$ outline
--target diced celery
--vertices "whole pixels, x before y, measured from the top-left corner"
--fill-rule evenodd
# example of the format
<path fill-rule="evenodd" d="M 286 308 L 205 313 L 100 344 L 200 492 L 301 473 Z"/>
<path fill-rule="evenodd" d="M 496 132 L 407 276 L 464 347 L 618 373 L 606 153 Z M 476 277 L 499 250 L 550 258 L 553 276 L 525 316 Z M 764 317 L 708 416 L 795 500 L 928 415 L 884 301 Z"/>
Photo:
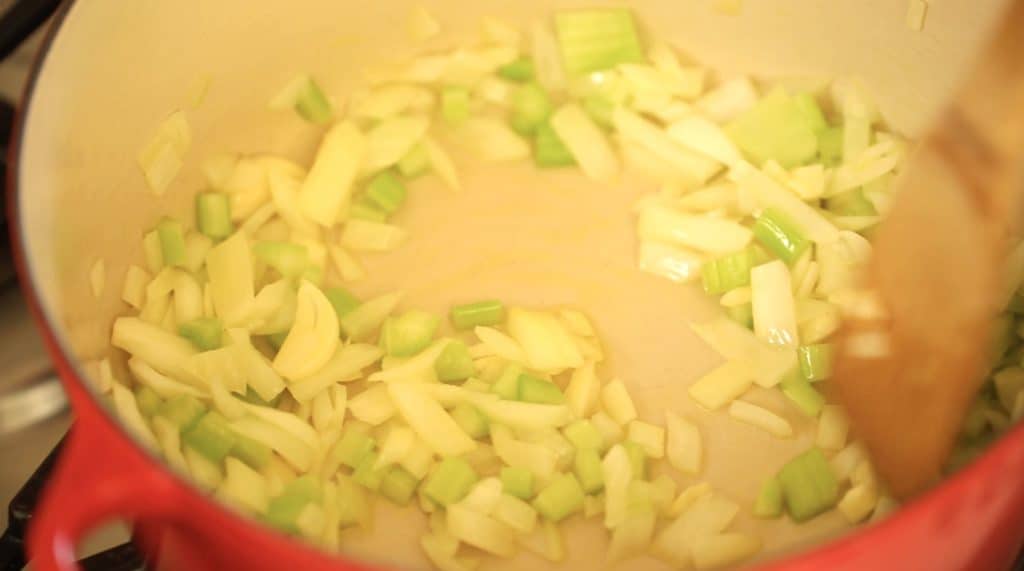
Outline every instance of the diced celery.
<path fill-rule="evenodd" d="M 179 324 L 178 329 L 179 334 L 193 343 L 196 347 L 202 351 L 206 351 L 216 349 L 220 347 L 223 327 L 219 319 L 208 317 L 202 317 L 183 323 Z"/>
<path fill-rule="evenodd" d="M 505 493 L 523 500 L 528 500 L 533 496 L 534 488 L 534 475 L 527 468 L 506 466 L 501 469 L 500 477 L 502 484 L 502 490 Z"/>
<path fill-rule="evenodd" d="M 622 445 L 628 456 L 630 463 L 634 481 L 647 478 L 647 454 L 642 446 L 634 442 L 627 440 Z"/>
<path fill-rule="evenodd" d="M 591 449 L 598 451 L 603 450 L 605 444 L 601 433 L 590 420 L 580 419 L 563 428 L 564 435 L 573 445 L 578 451 L 582 450 Z"/>
<path fill-rule="evenodd" d="M 831 196 L 825 200 L 825 205 L 826 209 L 835 214 L 841 216 L 877 216 L 878 212 L 872 202 L 866 197 L 862 188 L 856 188 Z"/>
<path fill-rule="evenodd" d="M 435 361 L 434 368 L 439 381 L 447 383 L 462 381 L 472 376 L 475 371 L 473 360 L 465 343 L 456 340 L 448 343 Z"/>
<path fill-rule="evenodd" d="M 782 513 L 783 503 L 783 499 L 781 483 L 777 477 L 772 477 L 763 484 L 752 510 L 755 517 L 762 518 L 778 518 Z"/>
<path fill-rule="evenodd" d="M 505 368 L 501 375 L 492 386 L 491 390 L 501 398 L 507 400 L 520 400 L 520 387 L 521 367 L 517 364 L 513 363 L 509 363 Z"/>
<path fill-rule="evenodd" d="M 754 263 L 752 251 L 748 249 L 742 251 L 717 258 L 704 263 L 701 269 L 702 281 L 705 292 L 711 295 L 719 295 L 738 287 L 750 285 L 750 271 Z"/>
<path fill-rule="evenodd" d="M 451 322 L 456 329 L 462 330 L 480 326 L 491 326 L 499 324 L 505 320 L 505 308 L 502 302 L 497 300 L 487 300 L 456 306 L 452 308 L 449 315 Z"/>
<path fill-rule="evenodd" d="M 184 237 L 184 231 L 181 222 L 168 218 L 164 218 L 158 224 L 156 228 L 160 241 L 163 263 L 168 266 L 184 266 L 186 262 L 186 247 Z"/>
<path fill-rule="evenodd" d="M 832 368 L 833 348 L 831 344 L 823 343 L 825 344 L 807 345 L 803 346 L 798 349 L 798 358 L 800 365 L 801 372 L 804 378 L 812 382 L 826 379 L 831 376 Z"/>
<path fill-rule="evenodd" d="M 613 124 L 612 118 L 615 106 L 614 102 L 603 94 L 595 93 L 587 96 L 582 99 L 581 104 L 582 108 L 593 121 L 598 125 L 606 129 L 612 128 Z"/>
<path fill-rule="evenodd" d="M 576 477 L 570 474 L 561 474 L 554 479 L 542 490 L 538 494 L 532 503 L 538 512 L 547 519 L 554 522 L 558 522 L 582 509 L 584 497 L 584 491 Z"/>
<path fill-rule="evenodd" d="M 644 54 L 635 25 L 632 12 L 627 8 L 603 8 L 562 12 L 555 14 L 555 28 L 565 70 L 573 76 L 608 69 L 623 63 L 636 63 L 644 61 Z"/>
<path fill-rule="evenodd" d="M 330 102 L 315 81 L 310 76 L 299 76 L 293 85 L 294 109 L 303 119 L 315 124 L 325 124 L 331 120 L 333 113 Z"/>
<path fill-rule="evenodd" d="M 387 355 L 397 357 L 407 357 L 417 354 L 431 343 L 439 325 L 440 321 L 437 316 L 420 310 L 411 310 L 399 316 L 388 318 L 384 323 L 381 334 L 381 346 Z"/>
<path fill-rule="evenodd" d="M 217 192 L 207 192 L 196 195 L 196 218 L 198 230 L 204 235 L 214 240 L 219 240 L 230 236 L 233 231 L 229 195 Z"/>
<path fill-rule="evenodd" d="M 574 461 L 574 473 L 578 479 L 584 492 L 588 494 L 594 494 L 599 492 L 603 489 L 604 483 L 603 471 L 601 459 L 596 449 L 590 448 L 584 448 L 576 450 Z"/>
<path fill-rule="evenodd" d="M 281 493 L 269 502 L 265 518 L 268 523 L 274 527 L 290 533 L 297 533 L 296 522 L 300 514 L 306 506 L 314 502 L 322 501 L 322 485 L 316 477 L 309 475 L 304 475 L 286 484 Z"/>
<path fill-rule="evenodd" d="M 430 157 L 425 147 L 421 144 L 417 144 L 398 161 L 397 166 L 398 171 L 406 178 L 414 178 L 428 171 L 430 167 Z"/>
<path fill-rule="evenodd" d="M 378 452 L 371 452 L 366 455 L 353 472 L 352 476 L 352 480 L 356 483 L 372 491 L 378 491 L 385 476 L 386 470 L 376 468 L 378 457 Z"/>
<path fill-rule="evenodd" d="M 210 411 L 204 415 L 188 429 L 182 432 L 182 442 L 197 451 L 212 462 L 221 462 L 236 444 L 238 438 L 229 426 L 226 419 L 215 411 Z"/>
<path fill-rule="evenodd" d="M 305 246 L 289 242 L 269 241 L 261 241 L 252 246 L 253 256 L 279 272 L 284 277 L 295 277 L 301 275 L 310 264 L 309 256 Z"/>
<path fill-rule="evenodd" d="M 272 451 L 267 445 L 252 439 L 244 435 L 236 433 L 236 439 L 235 444 L 231 450 L 230 454 L 243 462 L 255 470 L 261 470 L 267 465 L 271 458 Z"/>
<path fill-rule="evenodd" d="M 386 472 L 380 484 L 380 493 L 397 505 L 407 505 L 415 492 L 419 482 L 416 478 L 407 471 L 400 467 L 394 467 Z"/>
<path fill-rule="evenodd" d="M 795 372 L 786 376 L 781 382 L 780 387 L 784 395 L 798 407 L 803 413 L 812 418 L 816 418 L 821 411 L 825 403 L 825 397 L 815 389 L 802 374 L 796 374 Z"/>
<path fill-rule="evenodd" d="M 524 136 L 534 134 L 541 125 L 546 123 L 553 110 L 553 106 L 546 92 L 538 84 L 531 83 L 523 86 L 514 92 L 511 101 L 511 113 L 510 122 L 513 129 Z"/>
<path fill-rule="evenodd" d="M 348 218 L 381 223 L 386 222 L 388 218 L 388 213 L 367 196 L 363 195 L 355 199 L 350 206 L 348 213 Z"/>
<path fill-rule="evenodd" d="M 479 478 L 476 473 L 466 460 L 456 457 L 450 457 L 444 459 L 438 466 L 436 470 L 429 478 L 423 487 L 423 491 L 428 498 L 443 506 L 448 506 L 457 502 L 466 496 Z"/>
<path fill-rule="evenodd" d="M 477 439 L 485 437 L 489 434 L 489 423 L 487 417 L 475 407 L 467 403 L 460 403 L 451 412 L 452 417 L 459 426 L 471 437 Z"/>
<path fill-rule="evenodd" d="M 542 404 L 561 404 L 565 402 L 565 397 L 561 391 L 553 382 L 542 379 L 526 373 L 521 373 L 518 379 L 519 389 L 519 400 L 527 402 Z"/>
<path fill-rule="evenodd" d="M 779 89 L 760 100 L 756 105 L 733 120 L 726 128 L 727 134 L 754 164 L 760 165 L 769 160 L 774 160 L 786 168 L 792 168 L 804 164 L 815 157 L 818 152 L 817 130 L 821 127 L 819 120 L 822 114 L 813 101 L 799 96 L 789 96 Z"/>
<path fill-rule="evenodd" d="M 335 310 L 340 319 L 349 313 L 360 305 L 362 302 L 346 289 L 339 287 L 335 287 L 324 290 L 324 294 Z"/>
<path fill-rule="evenodd" d="M 186 395 L 178 395 L 164 402 L 157 413 L 168 420 L 182 432 L 190 429 L 203 415 L 207 409 L 202 403 L 192 396 Z"/>
<path fill-rule="evenodd" d="M 544 168 L 571 166 L 576 164 L 575 158 L 555 131 L 549 122 L 544 122 L 537 127 L 534 139 L 534 161 L 537 166 Z"/>
<path fill-rule="evenodd" d="M 833 507 L 838 500 L 838 484 L 824 455 L 818 448 L 813 448 L 789 461 L 778 473 L 778 478 L 787 509 L 791 517 L 798 522 L 803 522 Z"/>
<path fill-rule="evenodd" d="M 819 155 L 819 159 L 824 166 L 829 167 L 837 166 L 842 163 L 843 141 L 844 137 L 843 128 L 839 126 L 837 127 L 828 127 L 822 130 L 817 133 Z"/>
<path fill-rule="evenodd" d="M 470 97 L 469 90 L 464 87 L 456 86 L 448 86 L 442 89 L 441 98 L 441 113 L 442 117 L 448 124 L 455 125 L 461 124 L 469 118 L 470 112 Z"/>
<path fill-rule="evenodd" d="M 406 201 L 407 191 L 404 185 L 395 174 L 388 170 L 378 174 L 368 183 L 365 193 L 366 197 L 387 214 L 394 214 L 402 205 Z"/>
<path fill-rule="evenodd" d="M 332 457 L 339 461 L 343 464 L 353 469 L 357 468 L 373 451 L 376 444 L 373 438 L 362 432 L 348 428 L 334 447 L 331 453 Z"/>
<path fill-rule="evenodd" d="M 756 220 L 753 227 L 754 236 L 768 249 L 788 264 L 794 263 L 809 247 L 810 243 L 797 226 L 784 213 L 774 208 L 766 208 Z"/>
<path fill-rule="evenodd" d="M 499 76 L 510 81 L 523 82 L 529 81 L 533 79 L 535 74 L 533 62 L 529 57 L 523 56 L 498 68 L 497 72 Z"/>
<path fill-rule="evenodd" d="M 151 417 L 159 412 L 163 405 L 163 401 L 157 393 L 151 388 L 147 386 L 141 386 L 135 390 L 134 394 L 137 405 L 140 412 L 144 417 Z"/>

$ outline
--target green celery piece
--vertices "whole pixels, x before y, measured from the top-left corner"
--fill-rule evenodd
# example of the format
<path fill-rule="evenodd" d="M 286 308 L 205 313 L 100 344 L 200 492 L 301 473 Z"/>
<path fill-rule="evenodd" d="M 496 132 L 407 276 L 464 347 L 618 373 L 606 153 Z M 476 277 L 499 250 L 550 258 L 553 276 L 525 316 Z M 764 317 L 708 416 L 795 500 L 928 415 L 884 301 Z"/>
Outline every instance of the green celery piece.
<path fill-rule="evenodd" d="M 435 362 L 434 368 L 439 381 L 447 383 L 462 381 L 472 376 L 475 371 L 473 360 L 465 343 L 457 340 L 449 343 L 442 351 Z"/>
<path fill-rule="evenodd" d="M 187 339 L 201 351 L 208 351 L 216 349 L 220 347 L 222 343 L 222 332 L 223 328 L 219 319 L 208 317 L 203 317 L 179 324 L 178 329 L 179 335 Z"/>
<path fill-rule="evenodd" d="M 563 433 L 569 441 L 578 451 L 588 449 L 601 450 L 605 444 L 601 434 L 590 420 L 584 419 L 579 419 L 570 424 L 563 429 Z"/>
<path fill-rule="evenodd" d="M 450 125 L 458 125 L 463 123 L 470 117 L 470 95 L 469 90 L 464 87 L 456 86 L 448 86 L 442 89 L 441 98 L 441 114 L 443 119 Z"/>
<path fill-rule="evenodd" d="M 163 399 L 151 388 L 147 386 L 140 386 L 134 392 L 137 405 L 141 414 L 145 417 L 151 417 L 159 412 L 163 405 Z"/>
<path fill-rule="evenodd" d="M 642 446 L 632 441 L 627 440 L 622 444 L 626 451 L 630 461 L 633 476 L 635 480 L 642 480 L 647 478 L 647 456 Z"/>
<path fill-rule="evenodd" d="M 637 32 L 632 12 L 627 8 L 596 8 L 555 13 L 555 28 L 564 67 L 569 74 L 574 76 L 609 69 L 623 63 L 640 63 L 644 61 L 644 51 Z"/>
<path fill-rule="evenodd" d="M 752 229 L 757 240 L 787 264 L 792 264 L 810 247 L 810 242 L 800 230 L 785 214 L 774 208 L 766 208 L 756 220 Z"/>
<path fill-rule="evenodd" d="M 307 78 L 302 87 L 298 92 L 295 102 L 294 107 L 297 113 L 304 119 L 315 124 L 325 124 L 331 120 L 333 115 L 333 111 L 330 102 L 315 81 L 311 78 Z"/>
<path fill-rule="evenodd" d="M 585 96 L 581 103 L 584 110 L 596 124 L 605 129 L 610 129 L 614 126 L 612 118 L 615 108 L 615 103 L 605 95 L 596 93 Z"/>
<path fill-rule="evenodd" d="M 777 518 L 782 515 L 783 505 L 783 496 L 782 487 L 780 481 L 777 477 L 772 477 L 763 484 L 752 510 L 755 517 L 767 519 Z"/>
<path fill-rule="evenodd" d="M 334 458 L 338 460 L 343 464 L 353 469 L 358 468 L 369 455 L 373 453 L 376 444 L 373 438 L 362 432 L 350 429 L 345 431 L 341 438 L 334 447 L 331 453 Z"/>
<path fill-rule="evenodd" d="M 574 460 L 574 473 L 578 479 L 583 490 L 588 494 L 594 494 L 600 492 L 604 486 L 604 480 L 601 459 L 596 449 L 591 448 L 577 449 Z"/>
<path fill-rule="evenodd" d="M 752 163 L 759 166 L 769 160 L 774 160 L 787 169 L 802 165 L 813 159 L 818 154 L 817 117 L 810 116 L 805 100 L 787 95 L 784 91 L 776 90 L 760 100 L 755 106 L 743 113 L 726 126 L 726 133 Z"/>
<path fill-rule="evenodd" d="M 550 99 L 542 87 L 535 83 L 531 83 L 522 86 L 514 93 L 511 99 L 510 123 L 513 129 L 523 135 L 532 135 L 537 131 L 538 127 L 547 121 L 554 109 Z"/>
<path fill-rule="evenodd" d="M 322 501 L 322 485 L 316 477 L 309 475 L 305 475 L 297 478 L 285 485 L 280 494 L 269 501 L 265 519 L 271 526 L 289 533 L 297 533 L 296 521 L 304 508 L 311 503 Z"/>
<path fill-rule="evenodd" d="M 542 379 L 526 373 L 521 373 L 518 380 L 519 386 L 519 400 L 526 402 L 541 404 L 563 404 L 565 401 L 565 397 L 561 390 L 553 382 Z"/>
<path fill-rule="evenodd" d="M 825 205 L 826 209 L 834 214 L 842 216 L 874 216 L 878 214 L 872 202 L 867 199 L 861 188 L 855 188 L 830 197 L 825 200 Z"/>
<path fill-rule="evenodd" d="M 551 168 L 576 165 L 576 159 L 558 136 L 549 122 L 546 121 L 536 128 L 536 134 L 534 140 L 534 161 L 537 166 L 543 168 Z"/>
<path fill-rule="evenodd" d="M 334 309 L 339 318 L 343 317 L 359 306 L 362 302 L 345 288 L 337 287 L 325 289 L 323 292 Z"/>
<path fill-rule="evenodd" d="M 737 306 L 733 306 L 726 308 L 726 313 L 729 318 L 748 329 L 753 329 L 752 303 L 747 303 Z"/>
<path fill-rule="evenodd" d="M 524 82 L 532 80 L 535 75 L 535 71 L 533 61 L 529 57 L 521 56 L 515 60 L 499 67 L 497 71 L 498 75 L 504 79 L 517 82 Z"/>
<path fill-rule="evenodd" d="M 387 355 L 397 357 L 407 357 L 417 354 L 431 343 L 440 323 L 440 319 L 435 315 L 419 310 L 411 310 L 401 315 L 387 318 L 382 326 L 381 341 L 382 348 Z"/>
<path fill-rule="evenodd" d="M 526 501 L 532 497 L 534 492 L 534 476 L 528 469 L 520 467 L 512 467 L 506 466 L 501 469 L 500 476 L 503 492 Z"/>
<path fill-rule="evenodd" d="M 477 302 L 455 306 L 450 311 L 450 320 L 455 328 L 461 330 L 470 329 L 477 326 L 491 326 L 499 324 L 505 320 L 505 308 L 502 302 L 495 300 L 486 300 Z"/>
<path fill-rule="evenodd" d="M 494 383 L 491 390 L 502 399 L 507 400 L 520 400 L 520 387 L 521 367 L 514 363 L 509 363 L 505 368 L 500 377 Z"/>
<path fill-rule="evenodd" d="M 489 434 L 489 422 L 487 417 L 475 407 L 467 403 L 460 403 L 451 412 L 451 416 L 460 427 L 471 437 L 475 439 L 483 438 Z"/>
<path fill-rule="evenodd" d="M 416 145 L 400 159 L 397 165 L 397 169 L 401 175 L 407 178 L 414 178 L 428 171 L 430 167 L 430 157 L 425 147 L 422 143 Z"/>
<path fill-rule="evenodd" d="M 189 395 L 179 395 L 166 400 L 159 410 L 158 414 L 167 419 L 181 431 L 185 431 L 191 428 L 204 414 L 208 408 L 195 398 Z"/>
<path fill-rule="evenodd" d="M 778 472 L 778 477 L 787 509 L 791 517 L 798 522 L 804 522 L 833 507 L 839 499 L 838 484 L 827 459 L 819 448 L 812 448 L 791 460 Z"/>
<path fill-rule="evenodd" d="M 408 504 L 416 490 L 418 486 L 419 482 L 414 476 L 404 469 L 400 467 L 393 467 L 386 472 L 381 480 L 379 490 L 382 495 L 397 505 L 404 506 Z"/>
<path fill-rule="evenodd" d="M 407 196 L 407 191 L 405 186 L 397 176 L 392 171 L 383 171 L 376 175 L 368 184 L 365 193 L 366 197 L 389 215 L 395 213 L 405 201 Z"/>
<path fill-rule="evenodd" d="M 793 105 L 797 108 L 802 119 L 810 130 L 816 133 L 821 132 L 829 127 L 823 112 L 814 97 L 808 93 L 800 93 L 793 96 Z"/>
<path fill-rule="evenodd" d="M 233 231 L 233 226 L 231 218 L 230 198 L 226 193 L 207 192 L 196 195 L 196 217 L 198 230 L 203 234 L 214 240 L 220 240 L 231 235 Z"/>
<path fill-rule="evenodd" d="M 230 455 L 234 456 L 255 470 L 262 470 L 270 460 L 272 453 L 271 449 L 267 445 L 235 432 L 236 440 L 235 444 L 231 450 Z"/>
<path fill-rule="evenodd" d="M 843 144 L 844 132 L 841 126 L 827 127 L 817 133 L 819 153 L 819 160 L 827 167 L 832 167 L 837 166 L 842 163 L 843 157 Z"/>
<path fill-rule="evenodd" d="M 261 241 L 253 245 L 252 250 L 254 257 L 278 271 L 284 277 L 298 277 L 309 267 L 310 263 L 306 247 L 300 244 L 280 241 Z"/>
<path fill-rule="evenodd" d="M 348 214 L 349 218 L 382 223 L 388 221 L 388 213 L 381 208 L 378 204 L 365 195 L 361 195 L 352 202 L 349 208 Z"/>
<path fill-rule="evenodd" d="M 378 458 L 377 452 L 371 452 L 366 455 L 355 469 L 352 475 L 353 481 L 362 486 L 372 491 L 378 491 L 385 476 L 385 470 L 375 468 Z"/>
<path fill-rule="evenodd" d="M 182 225 L 179 221 L 169 218 L 164 218 L 157 225 L 156 230 L 160 241 L 161 251 L 165 265 L 181 267 L 185 264 L 186 258 L 186 248 L 184 238 L 184 230 Z"/>
<path fill-rule="evenodd" d="M 181 438 L 184 445 L 188 446 L 213 462 L 218 463 L 224 459 L 236 444 L 237 438 L 235 434 L 224 417 L 215 411 L 209 411 L 204 415 L 188 429 L 182 432 Z"/>
<path fill-rule="evenodd" d="M 719 295 L 727 292 L 735 288 L 750 285 L 750 271 L 754 264 L 754 256 L 750 249 L 746 249 L 739 252 L 722 256 L 705 263 L 702 267 L 702 281 L 705 292 L 711 295 Z"/>
<path fill-rule="evenodd" d="M 429 499 L 442 506 L 446 506 L 459 501 L 467 495 L 472 487 L 477 482 L 478 477 L 475 471 L 465 459 L 457 457 L 448 457 L 443 460 L 424 485 L 423 492 Z"/>
<path fill-rule="evenodd" d="M 552 522 L 558 522 L 582 509 L 584 498 L 584 491 L 579 481 L 571 474 L 562 474 L 555 477 L 548 486 L 541 490 L 533 502 L 534 506 L 541 515 Z"/>
<path fill-rule="evenodd" d="M 794 371 L 784 377 L 780 385 L 783 394 L 799 408 L 803 413 L 812 418 L 817 418 L 821 411 L 825 403 L 825 399 L 823 395 L 816 390 L 803 375 Z"/>
<path fill-rule="evenodd" d="M 798 350 L 798 359 L 803 377 L 811 382 L 819 381 L 831 377 L 834 349 L 832 345 L 828 343 L 801 346 Z"/>

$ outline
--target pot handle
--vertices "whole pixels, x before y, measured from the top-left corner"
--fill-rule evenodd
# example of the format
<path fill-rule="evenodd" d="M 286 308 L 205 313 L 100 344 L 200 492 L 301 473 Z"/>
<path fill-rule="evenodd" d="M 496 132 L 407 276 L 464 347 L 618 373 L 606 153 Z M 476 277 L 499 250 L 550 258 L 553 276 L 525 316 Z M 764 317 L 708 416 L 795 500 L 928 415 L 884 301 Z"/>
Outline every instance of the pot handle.
<path fill-rule="evenodd" d="M 93 528 L 114 519 L 136 520 L 141 519 L 172 520 L 185 508 L 172 476 L 138 450 L 133 443 L 108 422 L 94 421 L 87 426 L 80 420 L 73 425 L 65 439 L 62 452 L 29 529 L 28 548 L 32 568 L 38 571 L 80 571 L 75 552 L 77 543 Z"/>

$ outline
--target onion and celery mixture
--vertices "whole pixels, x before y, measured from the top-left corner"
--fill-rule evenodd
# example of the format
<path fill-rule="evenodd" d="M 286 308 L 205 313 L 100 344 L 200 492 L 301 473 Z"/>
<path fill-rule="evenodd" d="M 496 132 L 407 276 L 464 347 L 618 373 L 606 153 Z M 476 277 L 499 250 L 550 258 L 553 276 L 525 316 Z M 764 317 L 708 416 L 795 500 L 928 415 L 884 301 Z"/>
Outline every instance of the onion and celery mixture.
<path fill-rule="evenodd" d="M 430 519 L 419 545 L 432 563 L 445 571 L 473 570 L 489 557 L 511 557 L 524 549 L 555 562 L 566 556 L 559 523 L 583 517 L 608 530 L 610 563 L 647 552 L 675 567 L 712 568 L 742 562 L 763 548 L 758 536 L 729 527 L 739 511 L 802 522 L 836 508 L 851 524 L 882 516 L 896 505 L 881 491 L 862 446 L 850 439 L 843 411 L 822 396 L 830 374 L 831 338 L 843 312 L 877 311 L 872 299 L 857 290 L 857 269 L 872 253 L 867 236 L 889 207 L 890 183 L 907 154 L 905 141 L 879 128 L 875 109 L 852 82 L 810 92 L 733 77 L 714 81 L 706 70 L 682 59 L 665 43 L 643 40 L 628 9 L 566 11 L 525 31 L 488 19 L 481 43 L 420 57 L 381 71 L 341 109 L 306 75 L 298 77 L 270 102 L 327 131 L 308 166 L 271 156 L 215 156 L 203 166 L 209 188 L 196 197 L 194 221 L 164 219 L 144 238 L 145 264 L 128 268 L 122 294 L 132 311 L 114 323 L 111 343 L 127 355 L 126 372 L 102 360 L 99 377 L 124 421 L 147 443 L 218 498 L 267 524 L 330 550 L 344 549 L 344 528 L 372 526 L 373 501 L 418 506 Z M 693 401 L 785 440 L 795 431 L 782 414 L 743 399 L 752 385 L 780 390 L 796 410 L 817 421 L 816 443 L 764 482 L 754 505 L 740 505 L 702 482 L 680 489 L 673 474 L 699 479 L 705 459 L 697 424 L 670 411 L 662 418 L 639 418 L 626 383 L 605 373 L 603 345 L 583 308 L 511 307 L 485 296 L 439 315 L 404 306 L 399 291 L 359 299 L 343 286 L 364 276 L 360 253 L 389 251 L 416 237 L 390 222 L 419 176 L 437 176 L 455 192 L 463 185 L 436 132 L 457 136 L 483 162 L 531 161 L 540 169 L 576 169 L 597 182 L 614 181 L 623 170 L 642 174 L 663 188 L 637 203 L 638 268 L 681 283 L 698 282 L 724 309 L 720 318 L 691 326 L 726 361 L 688 387 Z M 1007 364 L 972 412 L 965 434 L 976 444 L 1023 412 L 1021 350 L 1004 348 Z M 152 190 L 162 194 L 180 168 L 190 140 L 187 118 L 179 111 L 165 122 L 139 159 Z M 438 28 L 427 13 L 417 12 L 417 29 L 428 36 Z"/>

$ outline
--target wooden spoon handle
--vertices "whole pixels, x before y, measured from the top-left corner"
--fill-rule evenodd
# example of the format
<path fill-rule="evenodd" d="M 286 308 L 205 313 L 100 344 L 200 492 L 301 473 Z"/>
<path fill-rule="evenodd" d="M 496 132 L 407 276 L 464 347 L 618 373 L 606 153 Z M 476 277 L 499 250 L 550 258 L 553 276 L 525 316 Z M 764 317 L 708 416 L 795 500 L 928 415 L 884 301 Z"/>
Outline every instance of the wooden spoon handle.
<path fill-rule="evenodd" d="M 860 315 L 846 319 L 839 337 L 840 349 L 835 368 L 835 385 L 854 422 L 855 429 L 871 450 L 877 469 L 894 494 L 907 498 L 935 482 L 960 432 L 963 417 L 989 366 L 992 318 L 1005 302 L 1002 269 L 1009 233 L 1019 229 L 1024 160 L 1024 0 L 1013 3 L 994 40 L 948 110 L 911 159 L 889 217 L 878 233 L 868 279 L 888 311 L 885 316 Z"/>

